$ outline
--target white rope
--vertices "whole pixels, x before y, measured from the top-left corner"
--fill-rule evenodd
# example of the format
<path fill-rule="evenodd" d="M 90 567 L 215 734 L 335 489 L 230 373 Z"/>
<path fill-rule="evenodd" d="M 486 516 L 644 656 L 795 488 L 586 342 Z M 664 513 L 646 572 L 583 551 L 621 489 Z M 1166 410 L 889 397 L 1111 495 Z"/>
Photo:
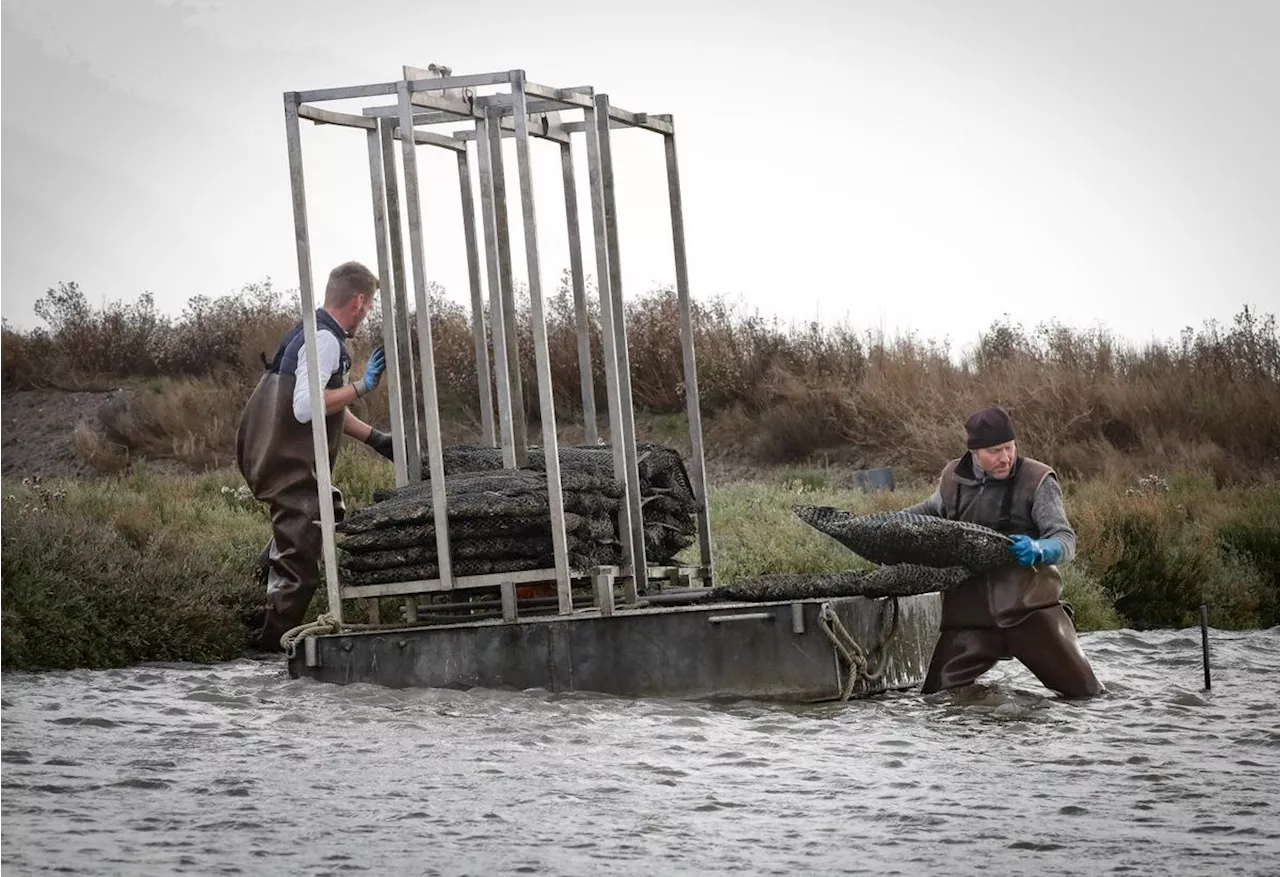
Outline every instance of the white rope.
<path fill-rule="evenodd" d="M 339 632 L 343 628 L 343 624 L 330 613 L 322 613 L 314 621 L 303 624 L 290 629 L 283 634 L 280 639 L 280 644 L 284 651 L 287 658 L 293 658 L 296 653 L 296 646 L 298 642 L 307 637 Z"/>
<path fill-rule="evenodd" d="M 849 632 L 840 619 L 832 603 L 826 602 L 821 605 L 819 616 L 819 626 L 830 640 L 838 658 L 845 671 L 840 700 L 847 701 L 860 680 L 869 685 L 875 682 L 884 674 L 885 666 L 883 660 L 874 672 L 870 672 L 870 656 Z M 897 632 L 899 607 L 898 602 L 894 597 L 893 622 L 890 630 L 881 640 L 873 651 L 882 655 L 885 646 Z"/>
<path fill-rule="evenodd" d="M 341 622 L 329 613 L 322 613 L 311 622 L 302 624 L 288 630 L 280 637 L 280 644 L 287 658 L 295 657 L 297 644 L 308 637 L 353 631 L 378 631 L 402 629 L 412 625 L 412 623 L 384 624 L 351 623 Z"/>

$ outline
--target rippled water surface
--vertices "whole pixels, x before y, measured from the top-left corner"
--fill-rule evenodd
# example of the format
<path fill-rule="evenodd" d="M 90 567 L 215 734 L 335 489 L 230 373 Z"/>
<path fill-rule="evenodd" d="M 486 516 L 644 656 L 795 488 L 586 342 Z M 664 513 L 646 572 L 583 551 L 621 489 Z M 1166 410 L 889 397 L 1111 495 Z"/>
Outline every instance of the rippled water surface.
<path fill-rule="evenodd" d="M 392 690 L 287 679 L 280 663 L 247 660 L 218 666 L 150 666 L 118 671 L 9 675 L 3 677 L 2 858 L 4 874 L 337 873 L 642 875 L 683 874 L 1280 874 L 1280 628 L 1265 632 L 1213 633 L 1214 686 L 1202 692 L 1199 632 L 1086 634 L 1082 641 L 1109 693 L 1088 703 L 1053 699 L 1015 662 L 1004 663 L 972 689 L 925 698 L 910 692 L 844 705 L 786 707 L 754 703 L 714 704 L 486 691 Z"/>

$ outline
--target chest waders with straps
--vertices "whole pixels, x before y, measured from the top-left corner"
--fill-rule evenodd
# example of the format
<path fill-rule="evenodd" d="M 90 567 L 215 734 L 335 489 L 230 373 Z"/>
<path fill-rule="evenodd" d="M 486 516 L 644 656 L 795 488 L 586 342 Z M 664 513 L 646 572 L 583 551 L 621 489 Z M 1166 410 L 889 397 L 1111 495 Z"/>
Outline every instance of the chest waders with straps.
<path fill-rule="evenodd" d="M 319 561 L 322 551 L 316 464 L 310 423 L 300 423 L 293 411 L 296 366 L 304 339 L 300 322 L 282 340 L 244 409 L 236 436 L 237 464 L 255 498 L 269 506 L 273 537 L 259 558 L 266 589 L 267 606 L 264 624 L 253 640 L 257 648 L 277 650 L 281 634 L 300 623 L 320 582 Z M 344 330 L 326 310 L 317 310 L 318 331 L 332 333 L 339 343 L 339 365 L 328 379 L 325 390 L 343 387 L 350 364 Z M 324 417 L 330 457 L 324 463 L 332 468 L 343 432 L 345 408 Z M 335 513 L 340 521 L 343 511 L 341 493 L 334 487 Z"/>

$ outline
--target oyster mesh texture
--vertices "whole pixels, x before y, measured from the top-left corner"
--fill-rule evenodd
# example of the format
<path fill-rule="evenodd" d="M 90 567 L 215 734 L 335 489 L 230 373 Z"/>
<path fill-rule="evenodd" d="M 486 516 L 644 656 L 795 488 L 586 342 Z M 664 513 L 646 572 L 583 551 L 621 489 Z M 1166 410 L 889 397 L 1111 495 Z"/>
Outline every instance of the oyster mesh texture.
<path fill-rule="evenodd" d="M 655 442 L 637 442 L 637 466 L 647 561 L 652 564 L 666 564 L 697 539 L 696 515 L 700 509 L 684 461 L 678 451 Z M 559 448 L 561 481 L 565 491 L 598 492 L 620 501 L 625 492 L 622 482 L 615 478 L 612 448 L 597 446 L 576 446 Z M 486 446 L 456 445 L 443 451 L 446 476 L 462 473 L 474 474 L 522 471 L 545 476 L 546 460 L 544 449 L 536 447 L 529 448 L 527 469 L 503 471 L 501 449 Z M 592 515 L 597 509 L 571 507 L 566 497 L 566 509 Z M 616 515 L 617 507 L 609 505 L 608 514 Z"/>
<path fill-rule="evenodd" d="M 913 564 L 895 564 L 866 571 L 849 571 L 826 574 L 801 574 L 781 573 L 741 579 L 730 584 L 712 589 L 708 599 L 727 601 L 758 602 L 815 598 L 908 596 L 952 589 L 972 577 L 967 569 L 954 567 L 941 569 Z"/>
<path fill-rule="evenodd" d="M 460 445 L 444 449 L 446 504 L 454 574 L 463 576 L 551 568 L 554 564 L 550 522 L 550 501 L 543 450 L 531 447 L 527 469 L 503 469 L 500 448 Z M 426 480 L 397 488 L 376 490 L 373 504 L 351 514 L 336 526 L 340 573 L 347 584 L 366 585 L 436 578 L 439 572 L 431 482 Z M 579 569 L 622 562 L 616 521 L 625 486 L 613 474 L 613 451 L 606 447 L 573 447 L 560 449 L 561 479 L 570 567 Z M 646 442 L 637 446 L 646 553 L 649 563 L 666 563 L 695 540 L 697 503 L 680 453 L 661 445 Z"/>
<path fill-rule="evenodd" d="M 817 506 L 799 506 L 793 511 L 806 523 L 836 540 L 863 558 L 879 564 L 916 564 L 936 568 L 961 567 L 972 573 L 980 573 L 1011 564 L 1010 538 L 988 527 L 925 515 L 897 512 L 857 516 L 840 509 Z"/>

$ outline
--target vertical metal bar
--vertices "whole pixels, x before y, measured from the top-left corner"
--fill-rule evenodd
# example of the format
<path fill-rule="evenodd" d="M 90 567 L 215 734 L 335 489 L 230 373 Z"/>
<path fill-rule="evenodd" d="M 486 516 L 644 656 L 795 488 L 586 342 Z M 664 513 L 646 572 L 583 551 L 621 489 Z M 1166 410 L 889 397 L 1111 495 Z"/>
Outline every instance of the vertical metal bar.
<path fill-rule="evenodd" d="M 324 403 L 318 370 L 317 326 L 299 125 L 297 93 L 285 93 L 284 101 L 287 144 L 294 215 L 302 317 L 308 365 L 309 394 L 312 414 L 312 434 L 322 539 L 322 548 L 330 615 L 342 621 L 342 606 L 339 582 L 334 528 L 335 518 Z"/>
<path fill-rule="evenodd" d="M 503 327 L 511 392 L 513 431 L 516 465 L 523 467 L 527 465 L 527 419 L 525 413 L 517 331 L 517 314 L 512 275 L 509 222 L 507 208 L 501 129 L 501 112 L 495 107 L 487 111 L 495 218 L 500 275 L 500 287 L 503 303 Z"/>
<path fill-rule="evenodd" d="M 480 275 L 480 270 L 470 169 L 468 152 L 462 151 L 457 153 L 457 157 L 472 312 L 472 329 L 474 341 L 483 440 L 486 445 L 496 446 L 492 392 Z"/>
<path fill-rule="evenodd" d="M 490 336 L 492 340 L 494 356 L 494 375 L 498 401 L 498 433 L 502 449 L 503 465 L 508 468 L 515 468 L 514 432 L 512 419 L 510 374 L 507 362 L 505 325 L 503 299 L 501 292 L 501 274 L 498 250 L 490 142 L 488 136 L 488 116 L 477 119 L 475 142 L 478 162 L 481 208 L 486 253 L 490 314 Z"/>
<path fill-rule="evenodd" d="M 392 404 L 400 406 L 405 435 L 407 478 L 414 482 L 422 480 L 421 446 L 416 381 L 414 373 L 413 340 L 408 303 L 408 291 L 409 283 L 405 269 L 401 222 L 402 216 L 392 133 L 395 124 L 393 119 L 381 119 L 379 127 L 386 193 L 391 265 L 394 282 L 394 318 L 397 322 L 398 336 L 404 340 L 397 353 L 403 386 L 399 398 L 390 400 Z"/>
<path fill-rule="evenodd" d="M 599 439 L 595 400 L 589 329 L 589 317 L 587 308 L 581 246 L 577 192 L 571 144 L 565 143 L 560 146 L 569 248 L 571 274 L 578 348 L 578 356 L 585 441 L 589 445 L 598 444 Z"/>
<path fill-rule="evenodd" d="M 675 135 L 664 135 L 673 241 L 676 282 L 681 340 L 682 344 L 685 391 L 691 448 L 691 476 L 692 486 L 698 506 L 697 521 L 701 563 L 710 573 L 712 565 L 712 552 L 700 403 L 688 278 L 687 255 Z"/>
<path fill-rule="evenodd" d="M 609 99 L 607 95 L 600 95 L 595 98 L 604 212 L 610 277 L 610 291 L 613 307 L 613 326 L 618 367 L 622 443 L 626 466 L 627 501 L 630 507 L 632 548 L 638 584 L 647 583 L 647 569 L 635 433 L 633 402 L 619 251 L 609 119 Z"/>
<path fill-rule="evenodd" d="M 379 137 L 376 130 L 371 129 L 366 132 L 370 174 L 376 250 L 381 296 L 383 344 L 386 356 L 386 369 L 388 380 L 388 396 L 394 455 L 393 465 L 396 486 L 408 484 L 403 409 L 400 403 L 402 388 L 400 368 L 399 349 L 387 239 L 386 197 Z"/>
<path fill-rule="evenodd" d="M 614 585 L 614 578 L 612 574 L 605 573 L 593 575 L 592 580 L 595 588 L 596 606 L 602 617 L 612 617 L 615 613 L 615 607 L 613 591 Z"/>
<path fill-rule="evenodd" d="M 429 304 L 425 271 L 421 210 L 412 117 L 413 111 L 407 79 L 398 82 L 403 155 L 402 160 L 412 268 L 416 297 L 418 334 L 424 411 L 426 422 L 429 466 L 437 547 L 437 559 L 440 580 L 446 589 L 451 589 L 453 584 L 450 555 L 446 489 Z"/>
<path fill-rule="evenodd" d="M 539 407 L 549 500 L 554 562 L 556 572 L 559 613 L 565 615 L 574 613 L 569 575 L 566 529 L 561 484 L 555 409 L 551 376 L 550 356 L 542 297 L 540 260 L 537 233 L 524 78 L 522 72 L 512 76 L 513 113 L 531 310 L 531 325 L 535 355 Z"/>
<path fill-rule="evenodd" d="M 504 582 L 499 587 L 500 592 L 503 622 L 512 623 L 518 621 L 518 610 L 516 590 L 514 583 L 510 582 Z"/>
<path fill-rule="evenodd" d="M 584 133 L 587 149 L 600 314 L 603 365 L 605 371 L 609 435 L 613 456 L 615 478 L 626 485 L 626 463 L 621 436 L 621 403 L 613 319 L 608 250 L 598 132 L 595 110 L 584 108 Z M 622 549 L 623 575 L 623 600 L 633 604 L 638 598 L 636 577 L 632 551 L 630 502 L 622 502 L 617 513 L 617 526 Z"/>

